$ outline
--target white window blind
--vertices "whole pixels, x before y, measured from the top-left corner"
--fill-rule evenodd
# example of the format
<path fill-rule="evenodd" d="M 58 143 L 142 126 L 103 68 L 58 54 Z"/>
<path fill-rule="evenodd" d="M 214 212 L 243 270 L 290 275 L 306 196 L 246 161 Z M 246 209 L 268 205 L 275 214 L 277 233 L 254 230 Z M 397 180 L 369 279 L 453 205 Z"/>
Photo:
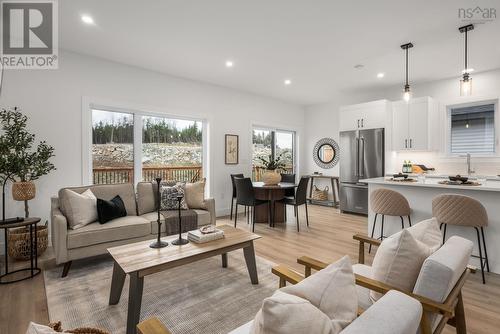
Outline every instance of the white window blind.
<path fill-rule="evenodd" d="M 464 153 L 490 154 L 495 152 L 494 104 L 481 105 L 451 109 L 451 153 L 459 154 Z"/>

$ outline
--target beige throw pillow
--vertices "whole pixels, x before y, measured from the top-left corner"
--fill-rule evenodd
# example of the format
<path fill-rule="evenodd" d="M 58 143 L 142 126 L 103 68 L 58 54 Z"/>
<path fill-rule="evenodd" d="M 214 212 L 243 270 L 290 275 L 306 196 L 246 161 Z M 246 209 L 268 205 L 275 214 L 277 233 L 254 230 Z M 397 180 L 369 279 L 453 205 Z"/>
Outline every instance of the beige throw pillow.
<path fill-rule="evenodd" d="M 26 334 L 50 334 L 57 333 L 56 331 L 51 328 L 47 326 L 42 325 L 31 322 L 30 321 L 28 328 L 26 332 Z"/>
<path fill-rule="evenodd" d="M 334 334 L 339 333 L 334 331 L 332 323 L 327 315 L 322 312 L 307 300 L 278 290 L 270 297 L 264 300 L 261 310 L 259 310 L 254 320 L 250 333 L 255 334 L 301 334 L 305 333 L 324 334 Z"/>
<path fill-rule="evenodd" d="M 415 238 L 407 229 L 406 229 L 384 240 L 378 248 L 373 261 L 372 268 L 372 278 L 408 292 L 412 292 L 419 273 L 422 265 L 425 259 L 432 253 L 429 247 Z M 379 299 L 382 295 L 370 290 L 370 295 L 373 302 Z"/>
<path fill-rule="evenodd" d="M 298 284 L 280 289 L 284 292 L 306 299 L 328 316 L 332 321 L 335 333 L 339 332 L 357 317 L 358 301 L 354 275 L 352 268 L 352 264 L 348 256 L 344 256 L 343 258 L 307 278 Z"/>
<path fill-rule="evenodd" d="M 252 333 L 256 334 L 321 333 L 335 334 L 339 333 L 356 318 L 358 305 L 354 276 L 350 258 L 346 256 L 339 261 L 312 275 L 296 285 L 283 288 L 278 291 L 271 297 L 264 301 L 262 308 L 256 316 Z"/>
<path fill-rule="evenodd" d="M 205 196 L 205 179 L 194 183 L 185 183 L 185 193 L 187 206 L 191 209 L 206 209 Z"/>
<path fill-rule="evenodd" d="M 69 189 L 65 189 L 65 195 L 66 199 L 65 212 L 68 223 L 70 229 L 77 229 L 98 220 L 97 213 L 97 198 L 89 188 L 84 192 L 80 194 Z"/>
<path fill-rule="evenodd" d="M 441 231 L 439 228 L 439 224 L 436 218 L 432 218 L 420 222 L 407 229 L 411 234 L 414 238 L 423 243 L 430 248 L 432 253 L 439 249 L 442 244 L 442 240 L 443 236 Z"/>

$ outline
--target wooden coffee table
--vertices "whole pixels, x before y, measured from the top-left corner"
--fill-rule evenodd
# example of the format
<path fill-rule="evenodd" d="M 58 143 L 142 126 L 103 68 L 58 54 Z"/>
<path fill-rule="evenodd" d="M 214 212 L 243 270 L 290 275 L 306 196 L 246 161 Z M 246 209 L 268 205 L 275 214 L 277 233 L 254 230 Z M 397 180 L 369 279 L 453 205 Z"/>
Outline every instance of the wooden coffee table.
<path fill-rule="evenodd" d="M 161 239 L 170 243 L 166 248 L 154 249 L 149 247 L 151 240 L 110 248 L 108 250 L 114 260 L 112 280 L 110 292 L 109 305 L 115 305 L 119 302 L 126 275 L 130 276 L 127 323 L 127 334 L 136 333 L 136 325 L 139 323 L 144 280 L 145 276 L 149 275 L 211 257 L 222 255 L 222 267 L 227 267 L 227 253 L 242 248 L 250 278 L 252 284 L 258 284 L 258 279 L 253 242 L 261 237 L 250 232 L 227 225 L 217 227 L 224 230 L 225 238 L 201 244 L 191 243 L 180 246 L 171 245 L 171 241 L 179 238 L 175 236 Z"/>

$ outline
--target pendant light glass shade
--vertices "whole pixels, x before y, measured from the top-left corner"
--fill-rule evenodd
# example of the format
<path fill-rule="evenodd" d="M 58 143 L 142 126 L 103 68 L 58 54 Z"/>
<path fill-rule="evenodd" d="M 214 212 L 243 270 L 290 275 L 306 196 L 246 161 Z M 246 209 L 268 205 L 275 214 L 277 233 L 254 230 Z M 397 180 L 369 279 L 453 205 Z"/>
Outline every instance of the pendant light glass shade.
<path fill-rule="evenodd" d="M 409 102 L 409 101 L 411 97 L 411 93 L 409 85 L 408 85 L 404 87 L 406 88 L 405 89 L 403 93 L 403 97 L 404 101 Z"/>
<path fill-rule="evenodd" d="M 465 66 L 464 67 L 462 79 L 460 81 L 460 96 L 470 96 L 472 93 L 472 80 L 469 73 L 473 70 L 468 68 L 468 32 L 474 29 L 474 24 L 470 24 L 459 28 L 460 33 L 464 33 L 464 40 L 465 44 L 464 53 Z"/>
<path fill-rule="evenodd" d="M 413 43 L 402 44 L 401 47 L 404 51 L 405 49 L 405 82 L 403 94 L 403 100 L 407 102 L 409 102 L 409 101 L 411 97 L 411 94 L 409 82 L 408 76 L 409 78 L 409 70 L 408 65 L 409 67 L 408 54 L 408 49 L 413 47 Z"/>
<path fill-rule="evenodd" d="M 464 79 L 460 80 L 460 96 L 468 96 L 472 95 L 472 79 L 470 78 L 462 78 Z"/>

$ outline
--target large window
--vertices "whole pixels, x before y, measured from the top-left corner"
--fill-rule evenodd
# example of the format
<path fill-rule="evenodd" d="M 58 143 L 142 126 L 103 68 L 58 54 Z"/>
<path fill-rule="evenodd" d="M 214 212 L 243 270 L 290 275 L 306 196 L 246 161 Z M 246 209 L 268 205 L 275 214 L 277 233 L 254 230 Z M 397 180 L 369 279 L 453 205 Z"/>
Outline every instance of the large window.
<path fill-rule="evenodd" d="M 481 105 L 454 108 L 450 109 L 451 125 L 451 132 L 450 149 L 452 154 L 461 154 L 465 153 L 478 154 L 493 154 L 495 151 L 495 108 L 494 104 L 485 104 Z"/>
<path fill-rule="evenodd" d="M 92 110 L 92 157 L 93 179 L 93 184 L 124 183 L 133 182 L 134 178 L 134 121 L 134 115 L 126 113 L 111 112 L 102 110 Z"/>
<path fill-rule="evenodd" d="M 259 158 L 263 158 L 268 160 L 270 155 L 273 159 L 280 157 L 285 163 L 285 167 L 283 173 L 294 173 L 294 162 L 295 132 L 289 131 L 271 129 L 261 128 L 254 128 L 253 131 L 252 164 L 253 170 L 252 175 L 253 181 L 259 181 L 264 171 L 262 164 Z"/>
<path fill-rule="evenodd" d="M 159 176 L 165 179 L 181 181 L 189 181 L 199 179 L 202 175 L 202 127 L 201 122 L 194 121 L 176 120 L 156 117 L 147 116 L 143 117 L 142 138 L 142 181 L 151 181 Z"/>
<path fill-rule="evenodd" d="M 203 125 L 201 121 L 167 118 L 136 114 L 93 109 L 92 114 L 92 179 L 94 184 L 131 183 L 138 181 L 151 181 L 158 177 L 168 180 L 192 182 L 203 178 L 203 156 L 202 133 Z M 139 138 L 134 139 L 134 132 Z"/>

